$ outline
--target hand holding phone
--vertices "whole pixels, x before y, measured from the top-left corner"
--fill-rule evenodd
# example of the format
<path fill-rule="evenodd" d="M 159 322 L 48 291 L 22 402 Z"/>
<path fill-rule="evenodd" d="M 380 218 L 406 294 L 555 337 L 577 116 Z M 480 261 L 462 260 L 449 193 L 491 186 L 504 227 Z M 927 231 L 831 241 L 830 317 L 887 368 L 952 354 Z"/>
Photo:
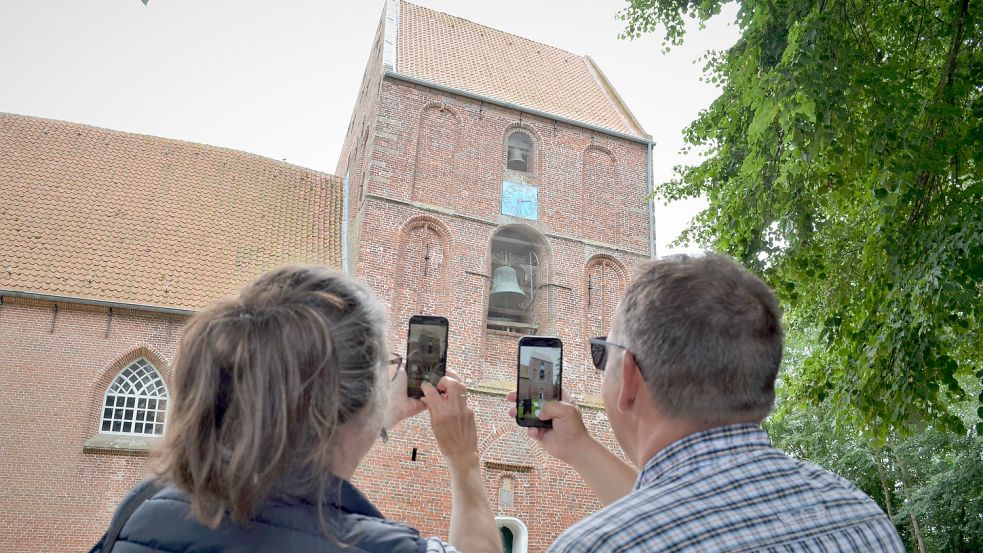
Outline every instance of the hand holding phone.
<path fill-rule="evenodd" d="M 516 421 L 519 426 L 552 428 L 552 422 L 548 420 L 542 421 L 539 417 L 546 402 L 562 399 L 562 342 L 558 337 L 526 336 L 519 340 L 517 367 L 516 398 Z"/>
<path fill-rule="evenodd" d="M 439 448 L 452 470 L 455 465 L 477 461 L 478 439 L 474 414 L 467 404 L 467 387 L 453 371 L 448 371 L 446 377 L 441 379 L 436 387 L 424 387 L 424 395 L 422 399 L 430 413 L 431 426 Z"/>
<path fill-rule="evenodd" d="M 448 338 L 448 321 L 445 317 L 420 315 L 414 315 L 409 319 L 406 362 L 407 384 L 407 396 L 420 399 L 424 395 L 421 386 L 422 382 L 427 381 L 436 386 L 446 371 L 447 346 Z"/>

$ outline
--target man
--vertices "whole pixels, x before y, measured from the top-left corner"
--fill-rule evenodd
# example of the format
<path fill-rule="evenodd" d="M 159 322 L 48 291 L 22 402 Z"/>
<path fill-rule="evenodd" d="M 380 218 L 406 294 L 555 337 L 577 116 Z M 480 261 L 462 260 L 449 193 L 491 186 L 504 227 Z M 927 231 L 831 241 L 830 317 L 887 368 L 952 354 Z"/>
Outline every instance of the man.
<path fill-rule="evenodd" d="M 634 551 L 780 551 L 784 552 L 905 551 L 894 527 L 875 502 L 849 482 L 810 463 L 794 460 L 772 447 L 760 424 L 773 406 L 775 380 L 782 356 L 783 334 L 777 301 L 765 284 L 726 256 L 710 255 L 666 257 L 643 267 L 617 310 L 609 336 L 590 340 L 594 365 L 604 371 L 601 394 L 616 439 L 639 473 L 589 435 L 574 404 L 556 401 L 547 403 L 540 418 L 553 420 L 553 429 L 530 429 L 530 433 L 551 454 L 573 466 L 606 506 L 565 531 L 551 546 L 553 552 Z"/>

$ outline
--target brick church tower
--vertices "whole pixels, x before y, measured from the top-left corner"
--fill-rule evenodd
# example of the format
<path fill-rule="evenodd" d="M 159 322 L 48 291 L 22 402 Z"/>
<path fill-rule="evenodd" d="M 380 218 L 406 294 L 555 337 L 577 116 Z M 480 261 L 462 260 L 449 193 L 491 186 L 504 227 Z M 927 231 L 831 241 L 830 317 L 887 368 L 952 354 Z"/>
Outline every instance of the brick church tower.
<path fill-rule="evenodd" d="M 530 551 L 543 550 L 563 529 L 601 506 L 573 471 L 548 457 L 507 414 L 506 392 L 515 388 L 517 340 L 524 334 L 557 335 L 565 343 L 563 385 L 577 400 L 594 435 L 615 448 L 599 400 L 600 378 L 590 362 L 586 338 L 607 333 L 614 309 L 636 265 L 651 255 L 654 236 L 651 206 L 644 200 L 650 185 L 651 141 L 591 59 L 399 0 L 387 0 L 336 173 L 345 179 L 349 215 L 344 256 L 348 268 L 368 283 L 388 306 L 390 344 L 395 352 L 405 351 L 408 318 L 414 314 L 444 315 L 450 320 L 448 365 L 464 377 L 479 426 L 481 463 L 488 493 L 517 550 L 525 540 Z M 426 534 L 438 535 L 447 529 L 450 510 L 449 480 L 424 415 L 397 428 L 388 444 L 377 447 L 356 476 L 357 484 L 392 518 L 413 524 Z M 493 294 L 493 286 L 507 286 L 513 294 Z"/>

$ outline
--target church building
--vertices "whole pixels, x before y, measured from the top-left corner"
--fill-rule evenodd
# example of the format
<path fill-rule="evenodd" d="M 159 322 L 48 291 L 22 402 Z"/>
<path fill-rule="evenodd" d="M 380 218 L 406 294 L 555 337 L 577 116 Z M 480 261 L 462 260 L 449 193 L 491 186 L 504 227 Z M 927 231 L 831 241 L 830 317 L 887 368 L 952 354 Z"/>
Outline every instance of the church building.
<path fill-rule="evenodd" d="M 509 416 L 505 394 L 517 386 L 517 342 L 524 335 L 556 335 L 563 340 L 562 388 L 576 400 L 592 433 L 618 452 L 600 401 L 600 376 L 590 361 L 587 337 L 607 334 L 613 313 L 636 266 L 654 254 L 651 140 L 591 57 L 578 55 L 400 0 L 387 0 L 334 176 L 234 150 L 10 114 L 0 114 L 0 473 L 1 552 L 84 550 L 98 539 L 124 492 L 147 475 L 148 453 L 166 427 L 172 359 L 185 322 L 215 299 L 230 295 L 264 271 L 284 263 L 320 263 L 351 272 L 367 283 L 388 307 L 391 351 L 406 351 L 407 321 L 412 314 L 442 315 L 449 320 L 448 365 L 464 377 L 479 428 L 481 464 L 487 491 L 510 551 L 542 551 L 561 531 L 601 506 L 574 471 L 546 455 Z M 425 414 L 400 424 L 364 461 L 354 482 L 388 517 L 418 527 L 424 535 L 446 535 L 450 514 L 449 478 Z M 540 361 L 526 376 L 558 372 L 552 361 Z"/>

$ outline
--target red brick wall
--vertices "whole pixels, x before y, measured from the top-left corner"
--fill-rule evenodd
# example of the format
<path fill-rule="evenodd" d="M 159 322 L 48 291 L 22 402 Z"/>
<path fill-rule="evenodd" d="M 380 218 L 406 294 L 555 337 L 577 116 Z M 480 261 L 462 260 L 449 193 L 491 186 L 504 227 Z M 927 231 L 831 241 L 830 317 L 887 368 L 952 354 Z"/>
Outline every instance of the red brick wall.
<path fill-rule="evenodd" d="M 537 310 L 538 334 L 559 335 L 565 344 L 563 387 L 585 403 L 584 414 L 592 433 L 613 448 L 617 448 L 602 410 L 597 408 L 600 378 L 590 362 L 586 337 L 605 334 L 633 268 L 648 255 L 648 213 L 643 198 L 646 191 L 646 149 L 645 145 L 388 78 L 382 81 L 375 135 L 370 137 L 368 184 L 355 270 L 389 306 L 391 346 L 398 352 L 405 350 L 407 318 L 414 313 L 442 314 L 450 320 L 448 365 L 461 374 L 472 390 L 470 402 L 478 420 L 485 483 L 496 514 L 518 517 L 529 527 L 530 551 L 542 551 L 561 531 L 601 506 L 575 472 L 546 455 L 508 415 L 504 391 L 514 385 L 518 334 L 485 328 L 491 272 L 490 244 L 497 230 L 516 224 L 543 239 L 545 264 Z M 387 516 L 413 524 L 427 535 L 446 536 L 450 510 L 449 479 L 424 415 L 391 432 L 391 443 L 374 448 L 356 476 L 356 482 Z M 533 221 L 501 215 L 501 184 L 504 179 L 535 185 L 539 188 L 539 220 Z M 529 173 L 505 169 L 507 135 L 518 129 L 534 138 Z M 498 506 L 499 484 L 505 475 L 513 479 L 513 507 Z"/>
<path fill-rule="evenodd" d="M 382 81 L 385 20 L 385 12 L 383 14 L 372 45 L 366 68 L 335 173 L 339 177 L 348 177 L 349 225 L 349 254 L 351 267 L 356 266 L 359 249 L 360 233 L 364 216 L 364 203 L 370 166 L 378 140 L 382 138 L 377 131 L 379 90 Z"/>
<path fill-rule="evenodd" d="M 103 397 L 110 382 L 125 365 L 143 356 L 154 365 L 169 386 L 171 360 L 184 317 L 115 310 L 107 328 L 108 311 L 104 308 L 90 308 L 60 304 L 55 316 L 50 303 L 6 298 L 0 309 L 0 446 L 3 457 L 0 467 L 0 552 L 87 551 L 105 530 L 114 509 L 127 490 L 148 473 L 146 456 L 83 453 L 83 444 L 98 432 Z"/>

